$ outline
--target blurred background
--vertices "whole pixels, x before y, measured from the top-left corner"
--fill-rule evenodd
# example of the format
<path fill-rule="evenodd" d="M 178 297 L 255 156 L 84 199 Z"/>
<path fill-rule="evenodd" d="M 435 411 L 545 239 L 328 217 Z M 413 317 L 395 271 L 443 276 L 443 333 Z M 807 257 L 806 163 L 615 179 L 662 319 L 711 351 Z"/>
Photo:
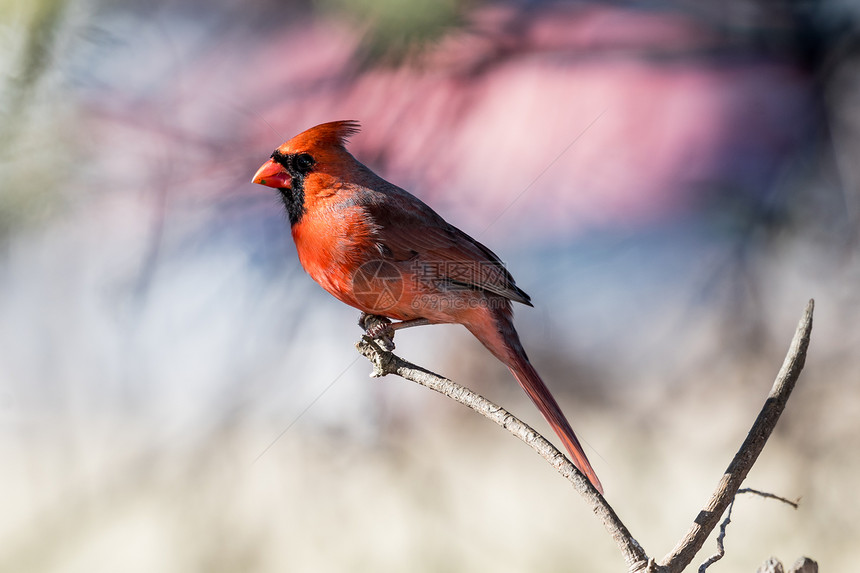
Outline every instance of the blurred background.
<path fill-rule="evenodd" d="M 616 510 L 648 552 L 659 559 L 675 545 L 709 495 L 762 405 L 808 298 L 817 302 L 810 357 L 796 392 L 746 485 L 802 501 L 799 510 L 747 495 L 735 505 L 725 559 L 709 571 L 752 571 L 772 554 L 789 563 L 808 554 L 826 571 L 853 571 L 858 555 L 856 476 L 860 470 L 860 6 L 853 1 L 591 2 L 411 0 L 219 1 L 0 0 L 0 570 L 13 572 L 362 571 L 623 571 L 625 565 L 600 524 L 563 479 L 521 443 L 464 408 L 398 378 L 370 380 L 370 365 L 355 352 L 357 312 L 327 295 L 302 272 L 276 194 L 248 181 L 274 147 L 321 121 L 356 118 L 364 126 L 349 148 L 363 163 L 422 198 L 453 223 L 497 251 L 536 306 L 515 309 L 522 342 L 572 420 Z M 507 371 L 461 328 L 438 325 L 399 333 L 398 354 L 475 389 L 551 434 Z M 714 551 L 712 539 L 693 565 Z"/>

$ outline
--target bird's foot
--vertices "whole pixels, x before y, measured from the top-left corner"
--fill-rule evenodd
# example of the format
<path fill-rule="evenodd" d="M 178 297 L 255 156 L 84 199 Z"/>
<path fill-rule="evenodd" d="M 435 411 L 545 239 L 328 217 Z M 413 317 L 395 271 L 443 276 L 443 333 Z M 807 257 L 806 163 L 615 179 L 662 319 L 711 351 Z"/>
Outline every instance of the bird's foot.
<path fill-rule="evenodd" d="M 392 326 L 391 320 L 385 317 L 362 312 L 358 321 L 359 326 L 365 331 L 366 335 L 370 338 L 382 349 L 389 352 L 394 350 L 395 346 L 393 341 L 395 330 Z"/>

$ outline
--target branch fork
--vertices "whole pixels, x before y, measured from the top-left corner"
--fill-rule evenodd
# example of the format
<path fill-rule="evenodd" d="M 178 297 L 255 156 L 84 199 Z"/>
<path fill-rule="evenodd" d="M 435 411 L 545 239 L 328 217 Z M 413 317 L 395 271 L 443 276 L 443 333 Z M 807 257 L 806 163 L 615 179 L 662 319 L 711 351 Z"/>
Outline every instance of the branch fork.
<path fill-rule="evenodd" d="M 804 366 L 811 335 L 814 301 L 810 300 L 800 320 L 783 364 L 760 412 L 743 443 L 719 481 L 717 487 L 684 536 L 671 552 L 658 562 L 644 551 L 605 499 L 566 457 L 538 432 L 501 407 L 461 385 L 394 355 L 393 333 L 398 329 L 428 323 L 424 321 L 409 321 L 393 324 L 386 318 L 363 314 L 358 324 L 371 335 L 364 335 L 355 347 L 373 364 L 372 377 L 394 374 L 432 389 L 468 407 L 499 425 L 531 447 L 570 483 L 601 520 L 621 552 L 630 573 L 679 573 L 689 565 L 738 493 L 739 488 L 757 459 L 783 411 Z"/>

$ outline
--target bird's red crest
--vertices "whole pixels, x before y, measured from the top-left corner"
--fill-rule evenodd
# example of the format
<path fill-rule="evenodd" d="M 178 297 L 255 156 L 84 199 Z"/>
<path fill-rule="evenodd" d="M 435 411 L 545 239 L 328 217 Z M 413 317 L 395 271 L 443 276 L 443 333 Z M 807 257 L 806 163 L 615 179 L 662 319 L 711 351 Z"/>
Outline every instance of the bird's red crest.
<path fill-rule="evenodd" d="M 316 147 L 339 146 L 344 147 L 349 138 L 360 131 L 360 125 L 358 121 L 352 120 L 341 120 L 332 122 L 324 123 L 311 128 L 293 137 L 287 144 L 289 148 L 297 151 L 305 148 Z"/>

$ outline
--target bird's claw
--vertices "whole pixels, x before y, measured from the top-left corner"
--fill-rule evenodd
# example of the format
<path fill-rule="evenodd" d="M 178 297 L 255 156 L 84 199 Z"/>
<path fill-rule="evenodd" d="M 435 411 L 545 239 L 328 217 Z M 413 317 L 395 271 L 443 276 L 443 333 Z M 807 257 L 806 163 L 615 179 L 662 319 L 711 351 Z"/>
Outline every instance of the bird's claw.
<path fill-rule="evenodd" d="M 393 340 L 395 332 L 391 325 L 390 319 L 381 316 L 362 313 L 358 321 L 359 326 L 364 330 L 367 336 L 371 339 L 382 349 L 389 352 L 394 350 L 395 346 Z"/>

